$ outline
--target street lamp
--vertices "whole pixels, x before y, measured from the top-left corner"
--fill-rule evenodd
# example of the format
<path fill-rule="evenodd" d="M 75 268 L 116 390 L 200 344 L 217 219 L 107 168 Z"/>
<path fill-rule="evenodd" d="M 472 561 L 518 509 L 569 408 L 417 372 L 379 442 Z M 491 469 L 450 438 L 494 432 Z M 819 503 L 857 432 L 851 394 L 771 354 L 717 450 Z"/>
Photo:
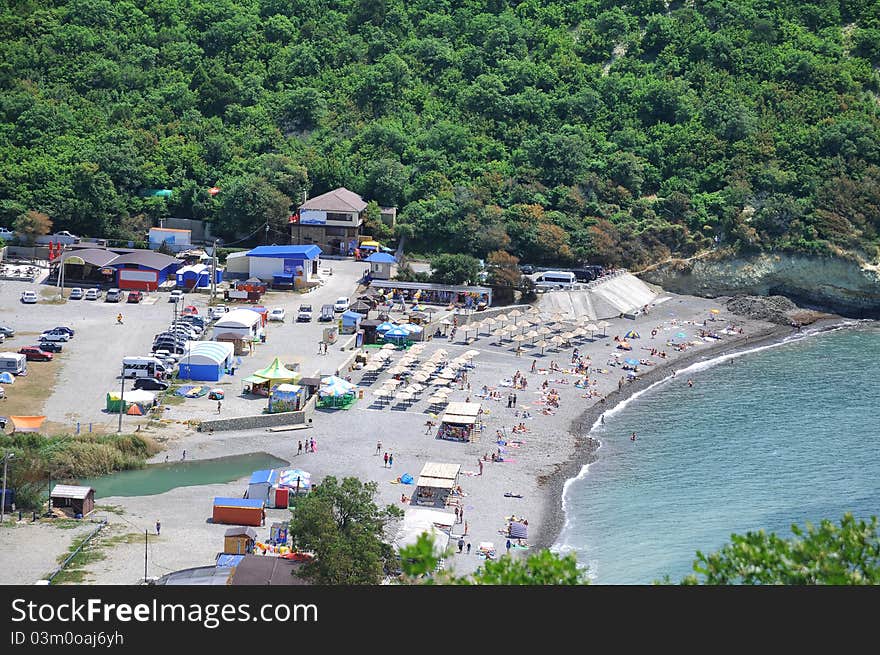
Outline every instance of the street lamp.
<path fill-rule="evenodd" d="M 0 526 L 5 518 L 5 504 L 7 480 L 7 475 L 8 461 L 15 457 L 14 453 L 7 453 L 3 459 L 3 472 L 2 493 L 2 497 L 0 497 Z"/>

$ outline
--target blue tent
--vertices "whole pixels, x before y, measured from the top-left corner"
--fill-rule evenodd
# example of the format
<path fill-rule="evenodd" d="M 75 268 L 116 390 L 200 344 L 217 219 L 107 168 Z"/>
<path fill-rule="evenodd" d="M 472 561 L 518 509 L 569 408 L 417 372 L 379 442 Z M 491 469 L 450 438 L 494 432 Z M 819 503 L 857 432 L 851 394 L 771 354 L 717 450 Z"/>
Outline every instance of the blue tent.
<path fill-rule="evenodd" d="M 395 323 L 387 322 L 380 323 L 376 328 L 377 333 L 383 333 L 398 327 Z"/>
<path fill-rule="evenodd" d="M 0 382 L 10 384 L 14 384 L 15 380 L 14 376 L 10 372 L 7 371 L 0 373 Z"/>
<path fill-rule="evenodd" d="M 414 480 L 412 476 L 408 473 L 404 473 L 400 478 L 400 482 L 403 484 L 413 484 Z"/>
<path fill-rule="evenodd" d="M 398 342 L 406 340 L 409 336 L 409 332 L 402 327 L 397 326 L 385 332 L 384 337 L 385 341 L 389 341 Z"/>

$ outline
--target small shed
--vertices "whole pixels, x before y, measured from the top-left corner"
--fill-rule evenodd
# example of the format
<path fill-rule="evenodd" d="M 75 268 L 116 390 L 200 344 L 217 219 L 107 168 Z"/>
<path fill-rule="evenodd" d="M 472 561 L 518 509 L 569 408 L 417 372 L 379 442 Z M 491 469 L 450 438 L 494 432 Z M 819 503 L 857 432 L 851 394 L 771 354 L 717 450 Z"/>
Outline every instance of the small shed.
<path fill-rule="evenodd" d="M 235 309 L 227 313 L 213 325 L 214 340 L 222 340 L 235 339 L 239 340 L 251 340 L 255 338 L 260 327 L 261 321 L 261 314 L 247 309 Z"/>
<path fill-rule="evenodd" d="M 263 522 L 264 512 L 264 501 L 252 499 L 221 497 L 214 497 L 212 519 L 214 523 L 221 524 L 260 526 Z"/>
<path fill-rule="evenodd" d="M 259 500 L 265 504 L 270 505 L 274 505 L 274 497 L 270 503 L 270 495 L 273 487 L 278 483 L 279 475 L 277 470 L 273 469 L 256 471 L 251 476 L 248 486 L 247 498 L 251 500 Z"/>
<path fill-rule="evenodd" d="M 234 527 L 227 530 L 224 535 L 224 548 L 223 552 L 226 554 L 243 555 L 253 552 L 257 536 L 256 530 L 252 527 Z"/>
<path fill-rule="evenodd" d="M 361 322 L 364 318 L 362 314 L 352 311 L 347 311 L 342 314 L 341 321 L 342 322 L 341 329 L 341 334 L 353 334 L 357 332 L 360 327 Z"/>
<path fill-rule="evenodd" d="M 365 319 L 361 321 L 360 327 L 364 332 L 364 344 L 375 344 L 378 340 L 378 335 L 377 330 L 378 326 L 382 324 L 382 321 L 374 319 Z"/>
<path fill-rule="evenodd" d="M 389 280 L 396 276 L 397 272 L 397 262 L 394 256 L 387 253 L 380 252 L 375 252 L 364 260 L 370 264 L 370 275 L 372 279 Z"/>
<path fill-rule="evenodd" d="M 194 264 L 178 269 L 176 273 L 176 286 L 182 288 L 188 289 L 209 287 L 211 283 L 211 267 L 204 264 Z M 216 269 L 215 282 L 218 283 L 222 281 L 222 269 Z"/>
<path fill-rule="evenodd" d="M 412 498 L 412 505 L 435 507 L 445 507 L 446 500 L 458 484 L 458 479 L 461 467 L 456 464 L 427 462 L 423 467 L 416 484 L 416 489 Z"/>
<path fill-rule="evenodd" d="M 59 484 L 54 487 L 50 495 L 51 504 L 53 508 L 70 509 L 75 516 L 84 517 L 94 510 L 95 500 L 94 501 L 95 491 L 92 487 L 65 485 Z"/>
<path fill-rule="evenodd" d="M 185 347 L 186 351 L 180 360 L 178 378 L 200 381 L 219 381 L 233 365 L 234 349 L 234 343 L 214 341 L 199 341 L 197 342 L 188 342 Z"/>

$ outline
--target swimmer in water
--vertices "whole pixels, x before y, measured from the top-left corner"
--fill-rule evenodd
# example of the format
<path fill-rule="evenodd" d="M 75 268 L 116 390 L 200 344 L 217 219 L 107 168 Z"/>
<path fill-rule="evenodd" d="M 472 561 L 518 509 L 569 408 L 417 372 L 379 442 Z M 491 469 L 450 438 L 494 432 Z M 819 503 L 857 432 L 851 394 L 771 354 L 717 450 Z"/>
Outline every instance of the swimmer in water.
<path fill-rule="evenodd" d="M 636 440 L 636 432 L 633 432 L 630 438 L 632 442 Z"/>

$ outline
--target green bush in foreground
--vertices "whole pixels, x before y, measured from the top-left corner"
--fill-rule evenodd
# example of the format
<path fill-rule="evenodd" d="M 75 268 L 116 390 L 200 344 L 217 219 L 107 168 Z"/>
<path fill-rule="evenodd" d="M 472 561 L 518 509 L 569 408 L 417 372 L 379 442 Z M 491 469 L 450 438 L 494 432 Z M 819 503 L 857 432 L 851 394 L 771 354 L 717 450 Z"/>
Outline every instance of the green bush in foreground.
<path fill-rule="evenodd" d="M 42 494 L 49 479 L 60 481 L 107 474 L 117 471 L 144 467 L 145 460 L 161 449 L 151 438 L 139 435 L 66 435 L 47 437 L 31 432 L 0 436 L 0 451 L 14 453 L 15 457 L 10 461 L 8 487 L 16 489 L 17 506 L 24 508 L 37 508 L 42 502 Z"/>

